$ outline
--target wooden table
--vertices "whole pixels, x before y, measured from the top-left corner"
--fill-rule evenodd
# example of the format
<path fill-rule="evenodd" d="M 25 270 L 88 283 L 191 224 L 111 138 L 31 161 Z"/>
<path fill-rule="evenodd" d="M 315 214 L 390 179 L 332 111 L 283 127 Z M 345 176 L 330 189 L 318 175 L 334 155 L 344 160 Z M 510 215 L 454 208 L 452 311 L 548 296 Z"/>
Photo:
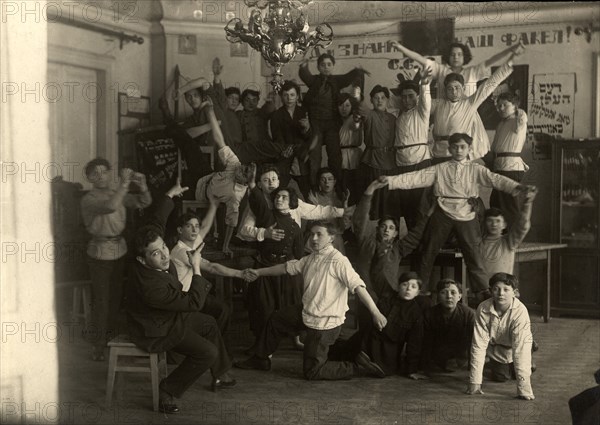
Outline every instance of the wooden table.
<path fill-rule="evenodd" d="M 517 248 L 515 258 L 515 264 L 537 261 L 544 261 L 546 264 L 546 283 L 543 287 L 543 294 L 542 307 L 544 322 L 548 322 L 550 318 L 550 309 L 551 277 L 552 269 L 551 262 L 552 258 L 551 251 L 555 249 L 567 248 L 567 244 L 553 243 L 524 242 Z M 467 268 L 462 253 L 458 250 L 441 250 L 436 259 L 435 265 L 442 267 L 447 267 L 449 266 L 454 268 L 454 279 L 462 283 L 466 286 Z"/>

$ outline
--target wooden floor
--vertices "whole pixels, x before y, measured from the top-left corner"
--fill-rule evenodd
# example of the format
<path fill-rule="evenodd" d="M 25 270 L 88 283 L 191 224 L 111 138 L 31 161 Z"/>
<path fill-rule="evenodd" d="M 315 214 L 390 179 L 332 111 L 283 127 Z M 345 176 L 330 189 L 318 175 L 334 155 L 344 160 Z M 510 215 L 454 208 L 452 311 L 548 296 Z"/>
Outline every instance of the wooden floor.
<path fill-rule="evenodd" d="M 600 366 L 600 321 L 569 318 L 552 319 L 546 325 L 539 317 L 532 317 L 534 337 L 541 349 L 533 356 L 538 368 L 531 381 L 537 400 L 530 402 L 516 400 L 516 382 L 502 383 L 483 382 L 485 395 L 469 396 L 463 394 L 466 385 L 467 371 L 439 375 L 428 381 L 413 381 L 400 376 L 381 379 L 360 378 L 339 382 L 308 382 L 301 378 L 302 353 L 292 350 L 288 341 L 274 354 L 272 370 L 268 372 L 232 370 L 239 384 L 234 389 L 213 393 L 207 389 L 211 378 L 206 373 L 178 402 L 182 413 L 166 416 L 152 411 L 150 376 L 142 374 L 122 374 L 117 383 L 113 405 L 107 409 L 104 402 L 107 362 L 99 363 L 90 360 L 90 349 L 76 331 L 74 340 L 62 339 L 59 345 L 60 363 L 60 393 L 62 409 L 60 423 L 155 424 L 361 424 L 464 424 L 507 424 L 518 423 L 541 424 L 570 424 L 568 399 L 583 390 L 595 386 L 593 374 Z M 244 358 L 241 352 L 251 341 L 242 317 L 238 317 L 232 328 L 236 359 Z"/>

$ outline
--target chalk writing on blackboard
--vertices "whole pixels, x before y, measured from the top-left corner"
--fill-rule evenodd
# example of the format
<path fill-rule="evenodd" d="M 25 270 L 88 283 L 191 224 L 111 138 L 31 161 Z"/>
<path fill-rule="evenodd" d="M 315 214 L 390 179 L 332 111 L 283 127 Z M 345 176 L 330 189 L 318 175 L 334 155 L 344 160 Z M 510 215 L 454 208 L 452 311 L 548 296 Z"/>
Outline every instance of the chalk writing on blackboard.
<path fill-rule="evenodd" d="M 145 173 L 151 191 L 160 192 L 166 191 L 175 181 L 177 172 L 177 148 L 174 141 L 169 138 L 165 138 L 163 131 L 155 131 L 140 134 L 136 136 L 136 146 L 138 153 L 138 166 L 141 172 Z"/>

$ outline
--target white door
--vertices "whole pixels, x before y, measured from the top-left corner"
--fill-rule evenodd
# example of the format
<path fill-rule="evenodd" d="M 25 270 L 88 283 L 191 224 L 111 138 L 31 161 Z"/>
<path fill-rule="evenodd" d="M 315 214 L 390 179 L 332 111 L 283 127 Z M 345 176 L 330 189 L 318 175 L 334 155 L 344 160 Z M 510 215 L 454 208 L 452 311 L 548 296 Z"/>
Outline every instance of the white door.
<path fill-rule="evenodd" d="M 97 156 L 97 136 L 98 132 L 97 123 L 97 110 L 101 95 L 98 79 L 98 72 L 93 69 L 51 62 L 48 65 L 48 83 L 45 92 L 45 100 L 49 102 L 50 110 L 50 135 L 53 163 L 45 166 L 42 171 L 43 176 L 52 178 L 57 175 L 62 175 L 64 180 L 81 183 L 87 187 L 83 169 L 87 162 Z"/>

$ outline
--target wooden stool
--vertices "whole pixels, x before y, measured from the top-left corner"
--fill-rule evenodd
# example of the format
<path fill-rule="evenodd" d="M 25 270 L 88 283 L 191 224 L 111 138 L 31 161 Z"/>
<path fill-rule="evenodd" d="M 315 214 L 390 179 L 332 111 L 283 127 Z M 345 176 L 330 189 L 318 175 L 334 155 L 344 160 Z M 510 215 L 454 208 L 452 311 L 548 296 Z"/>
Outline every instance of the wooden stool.
<path fill-rule="evenodd" d="M 122 334 L 108 342 L 109 350 L 109 363 L 107 381 L 106 403 L 108 407 L 111 404 L 116 372 L 150 372 L 152 383 L 153 407 L 154 411 L 158 411 L 159 395 L 159 369 L 163 377 L 167 377 L 167 366 L 166 353 L 150 353 L 136 346 L 130 339 L 128 335 Z M 118 360 L 120 357 L 149 358 L 149 364 L 140 365 L 135 363 L 124 365 L 119 365 Z"/>

